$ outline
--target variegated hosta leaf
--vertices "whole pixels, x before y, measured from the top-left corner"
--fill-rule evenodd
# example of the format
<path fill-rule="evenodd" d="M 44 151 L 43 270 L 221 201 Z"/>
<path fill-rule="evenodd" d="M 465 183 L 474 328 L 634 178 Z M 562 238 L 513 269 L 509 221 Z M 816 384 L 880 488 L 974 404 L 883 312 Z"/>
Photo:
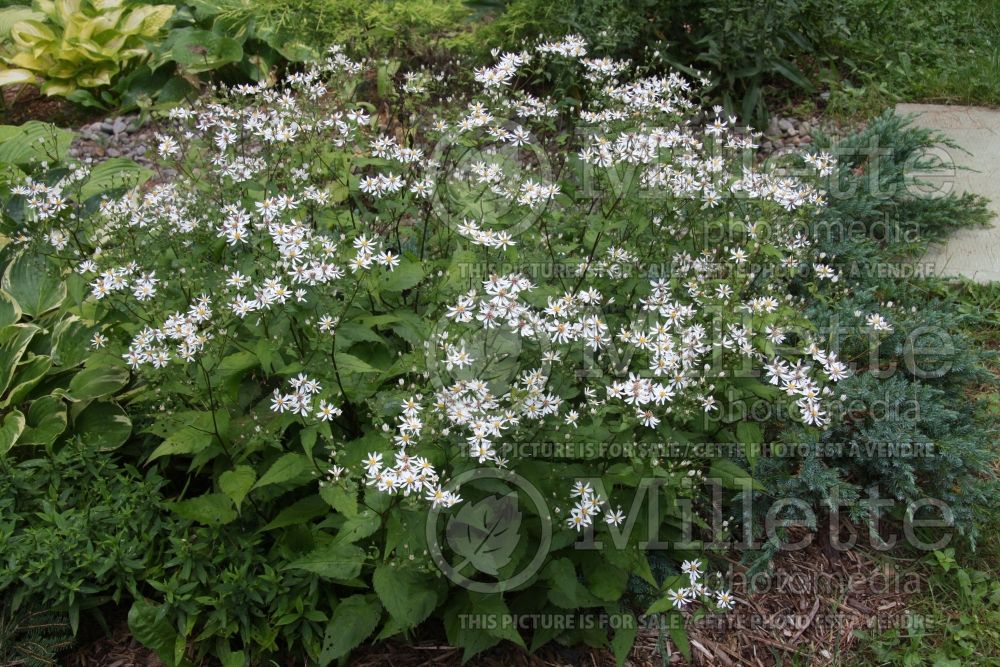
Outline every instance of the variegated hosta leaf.
<path fill-rule="evenodd" d="M 0 12 L 0 38 L 14 46 L 13 52 L 0 55 L 0 60 L 11 67 L 0 70 L 0 86 L 18 83 L 32 83 L 42 77 L 41 91 L 48 95 L 69 95 L 79 88 L 97 88 L 109 85 L 126 63 L 148 57 L 149 53 L 141 38 L 151 37 L 161 30 L 176 10 L 173 5 L 158 5 L 126 7 L 121 0 L 39 0 L 34 9 L 12 8 Z"/>
<path fill-rule="evenodd" d="M 36 77 L 31 71 L 24 69 L 0 69 L 0 86 L 3 86 L 15 84 L 34 83 Z"/>

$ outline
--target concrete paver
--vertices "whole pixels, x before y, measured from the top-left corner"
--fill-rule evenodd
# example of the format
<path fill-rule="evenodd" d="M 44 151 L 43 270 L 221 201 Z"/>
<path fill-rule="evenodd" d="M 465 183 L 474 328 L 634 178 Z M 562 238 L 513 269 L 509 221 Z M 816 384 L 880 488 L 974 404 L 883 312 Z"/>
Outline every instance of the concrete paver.
<path fill-rule="evenodd" d="M 969 153 L 943 147 L 940 156 L 953 160 L 956 167 L 965 167 L 971 170 L 955 169 L 952 183 L 955 192 L 972 192 L 990 199 L 990 207 L 997 215 L 990 228 L 970 228 L 958 230 L 951 235 L 944 244 L 932 247 L 923 260 L 923 266 L 936 275 L 949 276 L 961 275 L 979 282 L 1000 281 L 1000 111 L 986 108 L 922 104 L 900 104 L 895 108 L 898 114 L 918 114 L 914 121 L 915 125 L 940 131 Z M 941 179 L 935 179 L 936 184 L 941 185 Z"/>

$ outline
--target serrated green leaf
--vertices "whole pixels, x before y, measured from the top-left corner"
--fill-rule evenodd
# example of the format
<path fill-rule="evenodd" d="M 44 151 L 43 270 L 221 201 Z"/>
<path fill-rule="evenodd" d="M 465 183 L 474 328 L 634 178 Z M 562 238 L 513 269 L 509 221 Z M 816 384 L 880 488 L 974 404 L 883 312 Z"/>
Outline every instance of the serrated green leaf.
<path fill-rule="evenodd" d="M 424 273 L 423 268 L 419 262 L 410 260 L 404 260 L 394 269 L 390 272 L 388 271 L 382 274 L 379 281 L 379 287 L 382 292 L 401 292 L 416 286 L 423 279 Z"/>
<path fill-rule="evenodd" d="M 358 515 L 358 503 L 355 491 L 349 491 L 335 484 L 323 484 L 320 488 L 320 495 L 323 499 L 326 502 L 340 513 L 348 517 L 353 517 Z"/>
<path fill-rule="evenodd" d="M 320 664 L 324 666 L 347 655 L 374 632 L 382 616 L 382 607 L 373 595 L 354 595 L 339 602 L 325 631 L 319 660 Z"/>
<path fill-rule="evenodd" d="M 427 575 L 419 572 L 414 569 L 394 562 L 380 564 L 373 574 L 373 586 L 383 606 L 394 618 L 407 627 L 415 626 L 427 618 L 433 611 L 437 603 L 437 596 L 434 590 L 430 587 Z"/>
<path fill-rule="evenodd" d="M 211 493 L 170 504 L 170 509 L 179 516 L 207 525 L 224 525 L 236 520 L 237 514 L 230 498 L 220 493 Z"/>
<path fill-rule="evenodd" d="M 312 572 L 322 577 L 336 579 L 351 579 L 359 575 L 365 558 L 365 551 L 359 547 L 349 544 L 331 542 L 315 549 L 304 556 L 288 564 L 285 569 L 300 569 Z"/>
<path fill-rule="evenodd" d="M 313 467 L 308 458 L 301 454 L 295 453 L 289 453 L 283 455 L 274 462 L 264 475 L 256 482 L 252 488 L 259 488 L 271 485 L 284 483 L 294 479 L 313 469 Z"/>
<path fill-rule="evenodd" d="M 249 492 L 256 480 L 256 474 L 253 468 L 247 465 L 240 465 L 231 470 L 227 471 L 221 474 L 219 478 L 219 485 L 221 490 L 232 500 L 235 507 L 239 509 L 244 499 Z"/>

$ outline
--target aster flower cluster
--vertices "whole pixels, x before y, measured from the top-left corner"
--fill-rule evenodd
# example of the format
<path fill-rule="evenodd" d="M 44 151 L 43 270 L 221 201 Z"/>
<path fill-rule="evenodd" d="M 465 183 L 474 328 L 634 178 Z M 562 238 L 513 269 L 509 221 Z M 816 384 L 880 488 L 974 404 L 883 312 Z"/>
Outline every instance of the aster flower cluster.
<path fill-rule="evenodd" d="M 404 497 L 423 492 L 425 500 L 435 507 L 451 507 L 461 502 L 461 497 L 453 490 L 447 490 L 442 487 L 439 475 L 432 464 L 425 457 L 409 455 L 408 450 L 418 442 L 425 426 L 420 416 L 421 409 L 420 396 L 405 399 L 401 404 L 402 412 L 398 417 L 394 444 L 398 449 L 392 466 L 384 466 L 382 453 L 370 452 L 364 462 L 367 485 L 374 487 L 380 492 L 392 495 L 397 493 Z"/>
<path fill-rule="evenodd" d="M 303 416 L 313 415 L 320 421 L 329 421 L 342 414 L 342 410 L 323 398 L 314 406 L 314 400 L 322 390 L 321 384 L 316 380 L 311 378 L 300 372 L 296 377 L 289 381 L 289 385 L 292 391 L 284 393 L 279 389 L 275 389 L 272 396 L 271 409 L 275 412 L 280 414 L 286 412 Z"/>
<path fill-rule="evenodd" d="M 704 574 L 703 565 L 700 560 L 685 560 L 681 565 L 682 573 L 689 576 L 689 586 L 681 587 L 668 591 L 667 596 L 674 608 L 683 610 L 693 603 L 700 601 L 704 604 L 714 603 L 715 607 L 722 610 L 732 609 L 736 600 L 728 590 L 712 590 L 703 581 Z"/>
<path fill-rule="evenodd" d="M 89 228 L 79 228 L 64 190 L 87 176 L 87 168 L 75 169 L 52 186 L 29 180 L 15 188 L 33 215 L 17 239 L 53 247 L 89 283 L 92 299 L 131 318 L 128 339 L 117 350 L 132 368 L 163 369 L 173 362 L 212 366 L 231 353 L 293 356 L 280 383 L 267 380 L 263 394 L 272 411 L 329 429 L 331 442 L 366 431 L 345 419 L 359 415 L 381 425 L 386 412 L 364 396 L 353 405 L 335 362 L 356 343 L 380 346 L 379 368 L 353 357 L 354 377 L 375 377 L 408 387 L 395 426 L 384 425 L 387 451 L 373 451 L 358 471 L 334 465 L 333 479 L 356 472 L 372 490 L 449 507 L 461 499 L 419 447 L 455 448 L 476 466 L 517 466 L 505 457 L 506 446 L 534 435 L 580 431 L 607 423 L 651 437 L 719 410 L 726 400 L 722 386 L 739 368 L 763 369 L 764 382 L 779 387 L 805 424 L 825 428 L 830 422 L 824 402 L 848 365 L 800 334 L 790 281 L 801 273 L 833 282 L 838 275 L 794 224 L 823 203 L 823 193 L 807 181 L 759 169 L 739 159 L 759 135 L 739 132 L 718 107 L 700 129 L 689 122 L 696 88 L 678 73 L 640 77 L 628 62 L 588 57 L 584 40 L 571 36 L 516 53 L 497 53 L 496 64 L 475 71 L 479 91 L 470 99 L 448 99 L 449 111 L 420 132 L 394 127 L 345 94 L 365 66 L 334 48 L 325 60 L 273 87 L 265 83 L 232 87 L 220 102 L 201 102 L 166 114 L 174 129 L 157 137 L 159 156 L 181 166 L 191 159 L 200 166 L 172 180 L 105 197 Z M 530 93 L 518 80 L 526 65 L 543 59 L 569 60 L 593 94 L 570 111 L 593 130 L 556 147 L 545 144 L 562 104 Z M 611 526 L 625 518 L 587 484 L 576 484 L 567 525 L 582 531 L 600 517 Z M 532 281 L 526 271 L 493 269 L 491 263 L 516 259 L 569 265 L 557 281 Z M 516 341 L 515 370 L 499 382 L 487 375 L 497 361 L 490 337 L 503 333 Z M 457 251 L 489 261 L 491 269 L 471 281 L 446 274 Z M 432 95 L 435 76 L 402 76 L 401 95 Z M 728 233 L 721 244 L 696 237 L 703 218 L 719 221 Z M 583 189 L 565 175 L 577 170 L 590 174 L 598 191 L 592 199 L 575 199 Z M 439 319 L 445 327 L 421 341 L 404 325 Z M 443 192 L 479 206 L 479 212 L 451 215 Z M 476 158 L 458 165 L 443 146 L 474 146 Z M 833 157 L 818 154 L 807 161 L 821 175 L 834 169 Z M 530 146 L 559 160 L 522 159 Z M 526 213 L 539 222 L 522 229 L 509 221 Z M 680 472 L 697 476 L 697 462 L 684 461 Z M 887 323 L 873 313 L 868 326 L 886 331 Z M 464 338 L 469 333 L 486 332 L 475 346 Z M 621 170 L 635 174 L 634 184 L 621 182 Z M 377 288 L 402 275 L 397 285 L 383 292 Z"/>
<path fill-rule="evenodd" d="M 619 526 L 625 519 L 625 515 L 620 507 L 615 510 L 605 509 L 606 502 L 593 489 L 590 485 L 582 482 L 578 482 L 574 485 L 571 496 L 578 499 L 570 512 L 570 516 L 566 521 L 568 527 L 575 529 L 579 532 L 585 528 L 593 525 L 593 519 L 603 513 L 603 520 L 607 525 Z"/>

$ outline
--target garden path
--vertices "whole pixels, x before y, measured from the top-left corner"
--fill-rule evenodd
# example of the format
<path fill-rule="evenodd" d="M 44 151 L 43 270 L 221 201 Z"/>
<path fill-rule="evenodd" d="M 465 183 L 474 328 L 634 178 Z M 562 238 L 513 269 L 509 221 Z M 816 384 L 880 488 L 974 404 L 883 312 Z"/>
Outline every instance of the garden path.
<path fill-rule="evenodd" d="M 943 191 L 972 192 L 990 199 L 990 208 L 997 216 L 989 228 L 963 228 L 951 234 L 946 243 L 932 247 L 923 259 L 924 267 L 935 275 L 967 277 L 978 282 L 1000 281 L 1000 111 L 987 108 L 922 104 L 900 104 L 895 108 L 898 114 L 917 114 L 915 125 L 940 131 L 968 152 L 942 147 L 941 157 L 953 161 L 956 167 L 953 178 L 943 179 L 936 177 L 932 181 Z"/>

